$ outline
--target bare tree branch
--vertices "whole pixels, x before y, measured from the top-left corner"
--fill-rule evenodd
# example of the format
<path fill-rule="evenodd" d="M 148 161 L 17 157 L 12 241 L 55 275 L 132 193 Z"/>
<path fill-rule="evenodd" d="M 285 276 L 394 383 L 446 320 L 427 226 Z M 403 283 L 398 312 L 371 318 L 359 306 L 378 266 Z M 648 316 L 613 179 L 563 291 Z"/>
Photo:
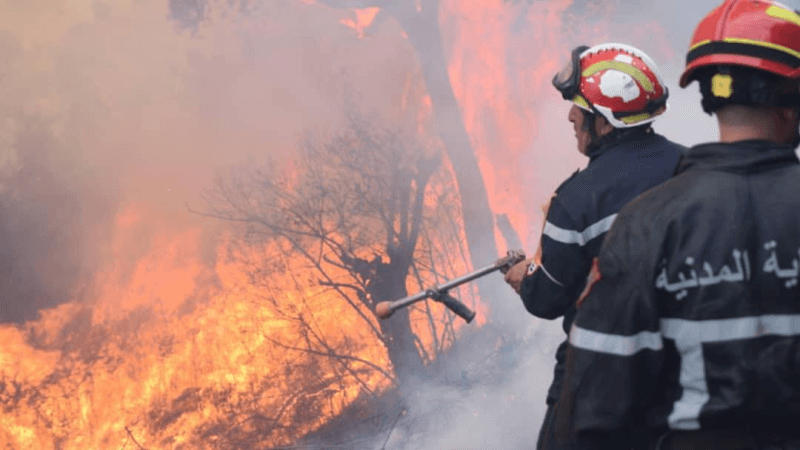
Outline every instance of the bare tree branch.
<path fill-rule="evenodd" d="M 294 347 L 273 339 L 267 336 L 264 337 L 272 342 L 276 345 L 286 349 L 303 352 L 334 359 L 347 360 L 359 362 L 364 364 L 378 371 L 388 379 L 394 379 L 394 376 L 381 367 L 369 361 L 350 355 L 344 355 L 329 351 L 325 352 L 307 348 Z"/>
<path fill-rule="evenodd" d="M 135 445 L 141 450 L 148 450 L 140 444 L 138 442 L 133 435 L 129 427 L 127 425 L 125 428 L 128 438 L 130 438 Z"/>
<path fill-rule="evenodd" d="M 373 313 L 377 301 L 404 297 L 409 275 L 421 286 L 453 275 L 447 261 L 458 261 L 461 235 L 449 231 L 458 209 L 448 197 L 427 196 L 432 182 L 441 190 L 449 181 L 435 150 L 422 147 L 415 136 L 399 130 L 383 130 L 373 122 L 354 115 L 349 129 L 321 142 L 309 135 L 300 143 L 290 172 L 282 172 L 275 167 L 232 169 L 227 176 L 218 176 L 215 188 L 204 196 L 210 207 L 202 212 L 186 207 L 198 215 L 228 221 L 236 232 L 228 254 L 246 270 L 252 283 L 262 289 L 264 300 L 276 318 L 284 321 L 290 332 L 281 335 L 265 328 L 261 333 L 266 344 L 294 355 L 286 364 L 286 383 L 296 388 L 291 398 L 261 399 L 272 402 L 277 413 L 268 420 L 256 413 L 257 400 L 230 412 L 240 420 L 228 432 L 207 431 L 232 443 L 255 425 L 269 431 L 272 440 L 292 432 L 284 423 L 290 415 L 313 410 L 318 414 L 294 418 L 291 423 L 317 420 L 322 410 L 334 411 L 338 402 L 346 405 L 347 399 L 315 390 L 314 374 L 324 373 L 340 385 L 338 392 L 348 393 L 346 386 L 359 386 L 359 393 L 376 396 L 376 375 L 399 385 L 422 371 L 445 349 L 454 318 L 445 314 L 440 320 L 433 307 L 402 309 L 386 320 L 378 320 Z M 328 305 L 336 305 L 336 315 L 346 311 L 347 321 L 359 328 L 331 326 Z M 364 356 L 371 346 L 383 346 L 392 365 Z M 411 314 L 427 329 L 422 340 L 413 330 Z M 285 302 L 287 289 L 295 294 L 292 302 Z"/>

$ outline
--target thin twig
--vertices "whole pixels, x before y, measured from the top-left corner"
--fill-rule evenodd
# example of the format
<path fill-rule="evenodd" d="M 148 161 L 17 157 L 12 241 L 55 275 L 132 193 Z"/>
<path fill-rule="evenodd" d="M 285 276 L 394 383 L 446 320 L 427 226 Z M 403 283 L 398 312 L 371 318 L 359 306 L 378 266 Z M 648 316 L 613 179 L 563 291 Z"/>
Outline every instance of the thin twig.
<path fill-rule="evenodd" d="M 126 425 L 125 429 L 129 437 L 137 446 L 140 450 L 148 450 L 140 444 L 138 442 L 133 435 L 130 429 Z"/>
<path fill-rule="evenodd" d="M 405 409 L 401 409 L 401 410 L 397 417 L 393 423 L 388 433 L 384 442 L 381 450 L 385 450 L 386 446 L 391 435 L 398 421 L 405 411 Z"/>
<path fill-rule="evenodd" d="M 351 450 L 354 448 L 353 445 L 356 441 L 342 444 L 321 444 L 317 445 L 313 444 L 309 445 L 309 444 L 287 446 L 273 447 L 269 447 L 269 450 L 312 450 L 316 449 L 329 450 L 334 450 L 338 449 L 347 450 Z"/>
<path fill-rule="evenodd" d="M 127 445 L 127 444 L 130 439 L 130 433 L 128 433 L 128 435 L 124 444 L 123 445 L 120 450 L 124 450 L 124 449 Z"/>

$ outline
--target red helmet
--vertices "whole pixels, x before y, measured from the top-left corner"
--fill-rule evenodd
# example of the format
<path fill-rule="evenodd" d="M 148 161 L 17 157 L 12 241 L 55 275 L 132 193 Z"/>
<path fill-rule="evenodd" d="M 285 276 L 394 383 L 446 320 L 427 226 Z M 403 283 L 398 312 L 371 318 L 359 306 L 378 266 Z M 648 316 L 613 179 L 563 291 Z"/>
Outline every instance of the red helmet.
<path fill-rule="evenodd" d="M 762 70 L 783 77 L 792 79 L 800 77 L 800 16 L 789 8 L 773 1 L 765 0 L 727 0 L 703 18 L 695 30 L 687 57 L 686 68 L 680 79 L 680 86 L 685 87 L 695 79 L 696 70 L 703 67 L 723 65 L 743 66 Z"/>
<path fill-rule="evenodd" d="M 584 110 L 600 113 L 615 128 L 627 128 L 649 123 L 667 110 L 668 91 L 657 67 L 649 56 L 637 48 L 622 44 L 608 43 L 589 48 L 584 46 L 573 50 L 572 60 L 553 78 L 553 85 L 561 92 L 564 99 L 571 101 Z"/>

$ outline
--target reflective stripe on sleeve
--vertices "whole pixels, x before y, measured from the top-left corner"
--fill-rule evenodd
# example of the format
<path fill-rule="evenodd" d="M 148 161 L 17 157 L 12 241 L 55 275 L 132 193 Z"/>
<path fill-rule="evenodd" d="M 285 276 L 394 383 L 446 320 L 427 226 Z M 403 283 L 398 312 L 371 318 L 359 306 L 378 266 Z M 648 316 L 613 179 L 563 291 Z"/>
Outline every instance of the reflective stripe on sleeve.
<path fill-rule="evenodd" d="M 525 277 L 530 276 L 536 273 L 540 268 L 544 274 L 554 283 L 561 287 L 566 286 L 553 277 L 546 269 L 543 265 L 536 264 L 535 262 L 531 262 L 528 266 Z"/>
<path fill-rule="evenodd" d="M 800 335 L 800 315 L 764 315 L 725 319 L 696 321 L 672 318 L 661 319 L 660 323 L 664 337 L 676 340 L 682 340 L 699 343 L 721 342 L 753 338 L 765 335 L 794 336 Z"/>
<path fill-rule="evenodd" d="M 621 356 L 631 356 L 645 349 L 660 350 L 664 347 L 660 332 L 643 331 L 634 335 L 628 336 L 603 333 L 586 329 L 573 325 L 569 338 L 570 344 L 577 348 L 596 352 Z"/>
<path fill-rule="evenodd" d="M 616 218 L 617 214 L 613 214 L 593 224 L 582 231 L 570 230 L 563 229 L 556 226 L 549 222 L 545 223 L 543 234 L 556 241 L 567 244 L 578 244 L 583 247 L 586 243 L 608 231 Z"/>
<path fill-rule="evenodd" d="M 560 282 L 549 273 L 544 266 L 545 265 L 540 265 L 539 267 L 548 278 L 554 283 L 561 287 L 562 287 L 566 286 L 564 284 Z"/>

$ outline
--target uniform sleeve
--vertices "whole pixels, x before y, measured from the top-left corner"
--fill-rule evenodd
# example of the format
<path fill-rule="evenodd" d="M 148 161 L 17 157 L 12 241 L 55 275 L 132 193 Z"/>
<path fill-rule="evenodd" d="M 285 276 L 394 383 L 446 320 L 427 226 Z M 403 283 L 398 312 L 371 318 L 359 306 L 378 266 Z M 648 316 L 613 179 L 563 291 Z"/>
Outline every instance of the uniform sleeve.
<path fill-rule="evenodd" d="M 541 241 L 541 263 L 523 280 L 520 291 L 520 295 L 527 310 L 537 317 L 552 320 L 564 315 L 574 306 L 574 302 L 583 287 L 589 268 L 589 262 L 585 255 L 584 248 L 587 243 L 583 239 L 584 233 L 567 213 L 556 196 L 549 207 Z"/>
<path fill-rule="evenodd" d="M 566 378 L 559 402 L 561 406 L 557 420 L 557 432 L 561 440 L 572 440 L 570 448 L 580 449 L 630 448 L 628 430 L 642 423 L 643 411 L 650 403 L 656 388 L 664 354 L 660 330 L 658 309 L 650 289 L 653 277 L 649 272 L 647 261 L 634 256 L 643 252 L 632 250 L 643 245 L 635 243 L 637 233 L 633 226 L 618 221 L 611 229 L 589 276 L 589 281 L 579 299 L 576 319 L 570 331 Z"/>

